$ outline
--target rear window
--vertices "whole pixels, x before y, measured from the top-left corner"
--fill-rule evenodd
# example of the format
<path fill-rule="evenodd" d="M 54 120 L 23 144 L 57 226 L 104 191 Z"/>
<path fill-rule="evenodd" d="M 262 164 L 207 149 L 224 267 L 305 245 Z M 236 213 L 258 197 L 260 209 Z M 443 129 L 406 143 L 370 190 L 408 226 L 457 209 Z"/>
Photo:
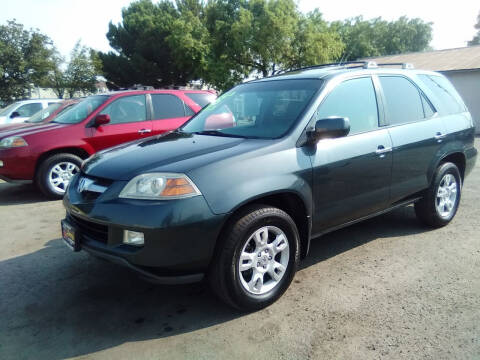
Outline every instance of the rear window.
<path fill-rule="evenodd" d="M 435 95 L 439 99 L 441 109 L 447 114 L 453 114 L 462 112 L 466 111 L 462 101 L 459 95 L 451 83 L 445 78 L 441 76 L 429 75 L 419 75 L 419 77 L 422 81 Z"/>
<path fill-rule="evenodd" d="M 163 119 L 185 117 L 185 109 L 184 104 L 182 100 L 176 96 L 168 94 L 152 94 L 151 97 L 153 108 L 153 119 Z"/>
<path fill-rule="evenodd" d="M 214 101 L 215 101 L 216 97 L 214 94 L 202 93 L 186 93 L 184 94 L 188 97 L 198 105 L 202 108 L 208 105 Z"/>
<path fill-rule="evenodd" d="M 379 78 L 384 93 L 387 111 L 387 118 L 390 125 L 395 125 L 417 121 L 425 118 L 424 108 L 419 90 L 408 80 L 402 77 L 396 76 L 382 76 Z"/>

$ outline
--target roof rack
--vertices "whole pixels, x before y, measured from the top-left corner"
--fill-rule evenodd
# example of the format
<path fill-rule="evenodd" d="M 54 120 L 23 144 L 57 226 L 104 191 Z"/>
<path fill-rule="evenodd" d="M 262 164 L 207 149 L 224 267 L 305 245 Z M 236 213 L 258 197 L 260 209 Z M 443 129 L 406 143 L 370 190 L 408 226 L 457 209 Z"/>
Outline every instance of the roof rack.
<path fill-rule="evenodd" d="M 283 74 L 292 72 L 297 71 L 315 69 L 330 67 L 333 68 L 374 68 L 378 67 L 376 63 L 372 61 L 349 61 L 347 62 L 338 62 L 321 64 L 308 66 L 300 68 L 290 70 L 282 72 Z M 279 74 L 281 73 L 276 73 Z"/>
<path fill-rule="evenodd" d="M 404 69 L 414 69 L 414 68 L 413 64 L 409 63 L 379 63 L 378 66 L 401 66 L 403 70 Z"/>

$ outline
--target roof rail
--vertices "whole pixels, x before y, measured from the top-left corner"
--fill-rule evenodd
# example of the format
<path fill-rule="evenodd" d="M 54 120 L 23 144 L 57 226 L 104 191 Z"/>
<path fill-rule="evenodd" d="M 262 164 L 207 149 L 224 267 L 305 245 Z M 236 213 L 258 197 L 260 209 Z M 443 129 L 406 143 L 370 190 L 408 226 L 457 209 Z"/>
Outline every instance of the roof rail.
<path fill-rule="evenodd" d="M 364 69 L 373 68 L 378 68 L 377 64 L 373 61 L 350 61 L 346 62 L 338 62 L 313 65 L 308 66 L 294 69 L 281 72 L 277 72 L 276 75 L 288 73 L 297 71 L 306 70 L 316 69 L 329 67 L 334 68 L 366 68 Z"/>
<path fill-rule="evenodd" d="M 413 64 L 409 63 L 379 63 L 378 66 L 401 66 L 403 70 L 404 69 L 414 69 L 414 68 Z"/>

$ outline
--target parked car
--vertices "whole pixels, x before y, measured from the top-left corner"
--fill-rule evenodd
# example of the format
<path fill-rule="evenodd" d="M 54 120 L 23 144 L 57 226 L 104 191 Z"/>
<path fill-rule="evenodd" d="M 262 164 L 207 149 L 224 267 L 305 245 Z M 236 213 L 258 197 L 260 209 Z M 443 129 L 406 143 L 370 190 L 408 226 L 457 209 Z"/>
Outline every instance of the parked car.
<path fill-rule="evenodd" d="M 242 84 L 226 93 L 180 128 L 163 136 L 142 140 L 97 153 L 84 163 L 80 173 L 74 177 L 64 198 L 67 215 L 62 224 L 64 241 L 75 251 L 82 249 L 91 254 L 129 267 L 148 279 L 165 283 L 198 281 L 206 275 L 216 294 L 228 304 L 244 310 L 258 309 L 270 304 L 281 296 L 292 281 L 300 259 L 307 255 L 312 238 L 401 206 L 414 203 L 418 219 L 433 227 L 444 226 L 452 220 L 459 206 L 462 184 L 474 165 L 477 154 L 474 144 L 474 123 L 460 96 L 444 76 L 434 72 L 379 67 L 370 62 L 334 66 L 314 67 Z M 218 117 L 236 119 L 233 128 L 228 120 L 221 127 Z M 210 121 L 217 121 L 217 129 L 211 129 Z"/>
<path fill-rule="evenodd" d="M 58 116 L 53 121 L 33 127 L 2 131 L 0 133 L 0 179 L 12 182 L 35 182 L 47 196 L 61 198 L 72 176 L 77 173 L 82 161 L 97 151 L 129 141 L 160 134 L 175 129 L 181 125 L 202 108 L 190 98 L 191 94 L 210 96 L 210 92 L 204 91 L 160 90 L 150 91 L 124 91 L 92 96 L 85 99 Z"/>
<path fill-rule="evenodd" d="M 50 104 L 48 107 L 39 111 L 23 123 L 16 123 L 6 124 L 0 125 L 0 133 L 6 130 L 10 130 L 19 129 L 42 124 L 47 123 L 51 121 L 57 116 L 71 107 L 80 101 L 80 99 L 71 99 L 69 100 L 64 100 L 60 102 Z"/>
<path fill-rule="evenodd" d="M 32 99 L 30 100 L 24 100 L 13 103 L 6 107 L 0 110 L 0 125 L 2 124 L 21 123 L 27 120 L 36 113 L 42 109 L 46 109 L 49 105 L 63 101 L 60 99 Z"/>

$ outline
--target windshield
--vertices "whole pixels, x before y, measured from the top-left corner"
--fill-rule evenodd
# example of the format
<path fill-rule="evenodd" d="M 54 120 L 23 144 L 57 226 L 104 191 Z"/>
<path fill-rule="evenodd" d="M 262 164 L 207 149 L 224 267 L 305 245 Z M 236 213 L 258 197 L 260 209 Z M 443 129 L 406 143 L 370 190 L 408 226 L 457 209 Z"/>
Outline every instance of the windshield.
<path fill-rule="evenodd" d="M 37 123 L 41 122 L 51 115 L 54 111 L 58 109 L 62 104 L 63 103 L 53 103 L 46 108 L 37 112 L 25 122 L 32 123 Z"/>
<path fill-rule="evenodd" d="M 17 103 L 14 103 L 9 105 L 4 108 L 0 109 L 0 116 L 4 116 L 8 115 L 9 112 L 15 107 Z"/>
<path fill-rule="evenodd" d="M 95 96 L 92 96 L 85 99 L 72 107 L 69 107 L 68 110 L 62 113 L 58 116 L 52 122 L 58 123 L 69 124 L 74 124 L 78 123 L 82 121 L 91 113 L 95 110 L 101 105 L 108 100 L 109 96 L 105 95 L 99 95 Z"/>
<path fill-rule="evenodd" d="M 236 87 L 221 96 L 213 103 L 205 108 L 180 129 L 184 132 L 209 135 L 272 139 L 284 136 L 295 123 L 312 98 L 315 93 L 321 86 L 323 80 L 315 79 L 302 79 L 300 80 L 276 80 L 243 84 Z"/>

